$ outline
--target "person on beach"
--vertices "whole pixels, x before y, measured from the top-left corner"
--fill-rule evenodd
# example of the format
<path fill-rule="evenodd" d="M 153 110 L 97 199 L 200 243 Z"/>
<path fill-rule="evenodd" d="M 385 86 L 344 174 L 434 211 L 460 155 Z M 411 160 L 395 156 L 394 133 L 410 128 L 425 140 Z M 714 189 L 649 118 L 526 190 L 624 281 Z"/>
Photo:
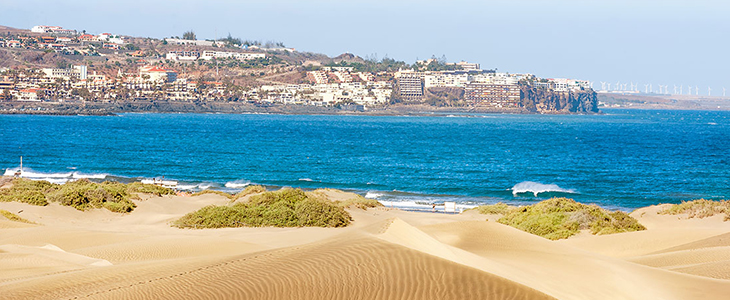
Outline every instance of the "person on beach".
<path fill-rule="evenodd" d="M 436 208 L 435 210 L 436 204 L 434 204 L 436 203 L 432 204 L 432 212 L 436 212 Z"/>

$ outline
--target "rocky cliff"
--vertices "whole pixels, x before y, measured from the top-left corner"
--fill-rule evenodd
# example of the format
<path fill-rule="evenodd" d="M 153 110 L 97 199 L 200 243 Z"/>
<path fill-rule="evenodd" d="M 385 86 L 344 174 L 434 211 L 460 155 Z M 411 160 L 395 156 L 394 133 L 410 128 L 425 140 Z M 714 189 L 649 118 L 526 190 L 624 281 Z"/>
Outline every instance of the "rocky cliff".
<path fill-rule="evenodd" d="M 596 92 L 590 89 L 580 91 L 558 92 L 551 90 L 532 86 L 527 83 L 521 86 L 521 106 L 526 110 L 530 112 L 545 113 L 597 113 L 599 112 Z"/>

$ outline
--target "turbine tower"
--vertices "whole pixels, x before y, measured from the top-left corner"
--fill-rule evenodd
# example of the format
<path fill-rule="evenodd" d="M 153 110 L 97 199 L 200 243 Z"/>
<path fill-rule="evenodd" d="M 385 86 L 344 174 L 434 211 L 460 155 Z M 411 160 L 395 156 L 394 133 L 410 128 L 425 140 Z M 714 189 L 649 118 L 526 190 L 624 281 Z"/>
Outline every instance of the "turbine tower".
<path fill-rule="evenodd" d="M 688 86 L 688 95 L 691 95 L 692 93 L 692 87 L 690 86 Z"/>
<path fill-rule="evenodd" d="M 711 96 L 711 89 L 712 91 L 711 87 L 708 86 L 708 96 Z"/>
<path fill-rule="evenodd" d="M 644 84 L 645 86 L 645 93 L 648 94 L 649 92 L 648 87 L 649 89 L 649 84 Z"/>
<path fill-rule="evenodd" d="M 679 92 L 680 90 L 679 94 L 682 95 L 683 93 L 683 85 L 680 85 L 680 89 Z"/>
<path fill-rule="evenodd" d="M 727 88 L 723 87 L 723 97 L 727 96 L 726 95 L 726 89 Z"/>
<path fill-rule="evenodd" d="M 677 92 L 677 86 L 675 85 L 673 85 L 673 94 L 675 94 L 676 96 Z"/>
<path fill-rule="evenodd" d="M 699 95 L 699 90 L 698 86 L 695 86 L 695 95 Z"/>
<path fill-rule="evenodd" d="M 601 80 L 601 84 L 602 88 L 600 89 L 605 90 L 606 90 L 606 82 L 602 82 Z"/>

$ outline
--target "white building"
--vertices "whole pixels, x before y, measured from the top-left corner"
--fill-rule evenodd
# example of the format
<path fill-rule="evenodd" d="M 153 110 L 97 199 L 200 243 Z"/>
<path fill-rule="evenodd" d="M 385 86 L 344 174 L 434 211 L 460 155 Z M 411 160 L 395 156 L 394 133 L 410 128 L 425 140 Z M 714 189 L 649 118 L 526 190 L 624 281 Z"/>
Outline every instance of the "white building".
<path fill-rule="evenodd" d="M 59 26 L 52 26 L 38 25 L 31 28 L 31 32 L 36 33 L 50 33 L 62 35 L 75 35 L 77 31 L 69 29 L 65 29 Z"/>
<path fill-rule="evenodd" d="M 425 75 L 424 80 L 424 88 L 439 87 L 465 87 L 470 80 L 469 76 L 468 74 L 450 73 L 434 73 Z"/>
<path fill-rule="evenodd" d="M 264 58 L 267 56 L 263 53 L 244 53 L 232 52 L 210 51 L 203 51 L 202 56 L 201 54 L 200 59 L 210 60 L 214 58 L 218 59 L 222 59 L 231 58 L 239 60 L 248 60 Z"/>
<path fill-rule="evenodd" d="M 552 78 L 547 80 L 551 85 L 552 89 L 559 92 L 565 92 L 569 91 L 582 90 L 591 88 L 591 84 L 590 81 L 582 80 L 578 80 L 562 78 Z"/>
<path fill-rule="evenodd" d="M 75 78 L 81 80 L 86 80 L 88 75 L 87 70 L 87 66 L 83 65 L 79 65 L 69 69 L 58 69 L 46 68 L 42 69 L 42 70 L 48 78 L 62 78 L 67 80 L 71 78 Z"/>
<path fill-rule="evenodd" d="M 166 54 L 166 59 L 170 60 L 179 61 L 193 61 L 197 60 L 200 56 L 200 53 L 197 51 L 171 51 Z"/>
<path fill-rule="evenodd" d="M 174 39 L 172 39 L 172 38 L 170 39 L 165 39 L 169 44 L 178 45 L 186 45 L 205 46 L 212 47 L 214 43 L 213 41 L 197 40 Z"/>
<path fill-rule="evenodd" d="M 161 68 L 156 66 L 141 66 L 140 69 L 140 76 L 147 81 L 152 82 L 174 82 L 177 78 L 177 72 L 173 71 L 173 70 Z"/>

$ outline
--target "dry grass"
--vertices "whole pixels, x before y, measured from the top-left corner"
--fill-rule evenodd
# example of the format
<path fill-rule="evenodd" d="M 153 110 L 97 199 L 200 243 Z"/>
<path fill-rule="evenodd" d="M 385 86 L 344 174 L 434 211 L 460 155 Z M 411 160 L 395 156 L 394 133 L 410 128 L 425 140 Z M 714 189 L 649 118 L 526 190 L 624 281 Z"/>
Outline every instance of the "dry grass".
<path fill-rule="evenodd" d="M 717 201 L 702 199 L 696 199 L 698 200 L 684 201 L 679 204 L 675 204 L 657 213 L 660 214 L 670 214 L 668 215 L 687 214 L 691 218 L 703 218 L 713 216 L 717 214 L 725 214 L 724 221 L 730 220 L 730 201 L 726 200 L 721 200 Z"/>
<path fill-rule="evenodd" d="M 357 194 L 353 194 L 352 197 L 342 200 L 331 199 L 327 195 L 328 191 L 337 193 L 341 193 L 346 194 L 346 192 L 340 190 L 334 189 L 317 189 L 313 191 L 307 192 L 308 197 L 315 198 L 323 200 L 330 201 L 334 203 L 338 206 L 345 208 L 353 207 L 365 210 L 368 208 L 371 208 L 383 206 L 381 203 L 374 199 L 369 199 Z"/>
<path fill-rule="evenodd" d="M 489 205 L 484 205 L 473 208 L 476 210 L 480 213 L 483 214 L 496 214 L 503 215 L 507 213 L 510 209 L 515 208 L 509 206 L 504 203 L 500 202 L 495 204 Z"/>
<path fill-rule="evenodd" d="M 198 196 L 208 194 L 214 194 L 219 195 L 225 197 L 229 199 L 233 199 L 234 195 L 222 191 L 210 190 L 202 190 L 204 191 L 197 192 L 191 195 L 194 196 Z"/>
<path fill-rule="evenodd" d="M 260 185 L 250 185 L 240 192 L 234 195 L 231 199 L 233 201 L 237 200 L 246 196 L 256 194 L 263 193 L 267 191 L 265 187 Z"/>
<path fill-rule="evenodd" d="M 6 210 L 4 210 L 0 209 L 0 215 L 11 221 L 26 223 L 31 224 L 37 224 L 33 222 L 32 222 Z"/>
<path fill-rule="evenodd" d="M 591 233 L 599 235 L 633 231 L 646 230 L 644 226 L 624 212 L 618 211 L 611 212 L 594 205 L 585 205 L 566 198 L 553 198 L 533 205 L 520 207 L 509 210 L 498 222 L 514 227 L 527 232 L 553 240 L 564 239 L 574 235 L 584 229 L 589 229 Z"/>

